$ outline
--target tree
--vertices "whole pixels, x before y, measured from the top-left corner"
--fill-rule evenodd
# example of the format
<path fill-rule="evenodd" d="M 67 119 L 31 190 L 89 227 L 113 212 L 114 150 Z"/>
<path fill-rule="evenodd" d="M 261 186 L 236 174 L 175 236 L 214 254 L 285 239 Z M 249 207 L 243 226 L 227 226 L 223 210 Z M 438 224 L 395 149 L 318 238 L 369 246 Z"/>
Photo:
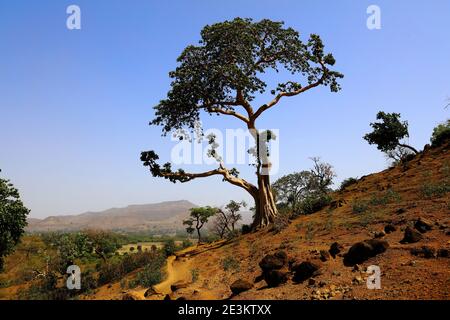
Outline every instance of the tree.
<path fill-rule="evenodd" d="M 432 136 L 430 140 L 433 146 L 439 146 L 450 139 L 450 119 L 449 119 L 445 122 L 440 124 L 433 129 L 433 131 Z"/>
<path fill-rule="evenodd" d="M 173 80 L 166 99 L 161 100 L 155 108 L 155 119 L 149 124 L 162 126 L 163 136 L 174 130 L 190 129 L 194 132 L 202 114 L 228 116 L 240 120 L 251 133 L 255 144 L 255 163 L 257 184 L 253 184 L 239 176 L 239 172 L 234 168 L 227 168 L 217 156 L 214 139 L 209 138 L 211 149 L 209 155 L 218 160 L 218 168 L 206 172 L 196 173 L 188 173 L 181 169 L 173 171 L 169 162 L 161 166 L 157 162 L 159 156 L 153 151 L 142 152 L 141 156 L 144 166 L 148 167 L 153 176 L 168 179 L 173 182 L 187 182 L 195 179 L 218 175 L 228 182 L 245 190 L 253 197 L 255 204 L 255 216 L 252 229 L 264 227 L 272 223 L 278 213 L 271 190 L 270 177 L 270 163 L 267 142 L 274 138 L 270 131 L 261 131 L 257 129 L 256 122 L 263 113 L 273 108 L 286 98 L 297 96 L 319 86 L 328 86 L 333 93 L 341 90 L 337 80 L 344 75 L 328 68 L 336 63 L 332 54 L 324 52 L 324 46 L 319 35 L 312 34 L 306 44 L 302 42 L 298 32 L 290 28 L 285 28 L 283 22 L 276 22 L 265 19 L 258 22 L 247 19 L 237 18 L 233 20 L 206 26 L 201 32 L 200 44 L 187 46 L 178 59 L 179 65 L 170 75 Z M 274 96 L 272 100 L 259 106 L 252 105 L 257 94 L 263 94 L 269 89 L 262 77 L 266 71 L 285 69 L 294 77 L 292 80 L 280 83 L 269 91 Z"/>
<path fill-rule="evenodd" d="M 382 121 L 372 123 L 370 124 L 373 129 L 371 133 L 366 134 L 364 138 L 370 144 L 376 144 L 378 149 L 387 154 L 399 147 L 408 149 L 416 154 L 419 152 L 414 148 L 404 143 L 401 143 L 400 140 L 406 137 L 409 137 L 408 128 L 408 122 L 406 121 L 400 122 L 400 113 L 387 113 L 380 111 L 377 115 L 376 119 Z"/>
<path fill-rule="evenodd" d="M 191 208 L 190 213 L 190 218 L 184 221 L 183 220 L 183 224 L 187 226 L 186 230 L 190 235 L 195 231 L 197 231 L 198 238 L 198 242 L 201 243 L 201 235 L 200 231 L 203 226 L 208 222 L 209 218 L 213 216 L 217 213 L 217 209 L 208 206 L 206 207 Z"/>
<path fill-rule="evenodd" d="M 9 180 L 7 180 L 0 178 L 0 271 L 3 270 L 4 257 L 11 253 L 16 245 L 20 242 L 20 237 L 24 234 L 24 229 L 27 224 L 26 220 L 30 210 L 26 208 L 20 199 L 20 195 L 18 191 Z"/>
<path fill-rule="evenodd" d="M 212 228 L 217 235 L 221 238 L 223 238 L 227 235 L 232 236 L 236 233 L 235 228 L 238 221 L 243 218 L 239 212 L 242 207 L 246 207 L 248 205 L 244 201 L 238 202 L 232 200 L 225 206 L 224 210 L 220 209 L 217 210 L 217 213 L 213 222 L 213 226 Z"/>
<path fill-rule="evenodd" d="M 299 204 L 307 198 L 316 198 L 326 194 L 331 191 L 331 186 L 333 182 L 333 178 L 336 176 L 331 165 L 320 161 L 319 157 L 314 157 L 310 159 L 314 162 L 313 168 L 308 171 L 295 172 L 281 177 L 272 186 L 275 193 L 278 205 L 288 207 L 294 211 L 298 208 Z"/>

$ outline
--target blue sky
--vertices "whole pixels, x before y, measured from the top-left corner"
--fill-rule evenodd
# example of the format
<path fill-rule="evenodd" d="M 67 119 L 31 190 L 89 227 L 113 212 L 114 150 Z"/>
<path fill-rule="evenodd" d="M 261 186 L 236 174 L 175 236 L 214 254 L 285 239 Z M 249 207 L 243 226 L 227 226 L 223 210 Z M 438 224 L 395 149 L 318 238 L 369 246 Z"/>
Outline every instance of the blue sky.
<path fill-rule="evenodd" d="M 32 210 L 31 217 L 78 213 L 90 210 L 99 210 L 131 204 L 186 199 L 201 205 L 221 205 L 231 199 L 249 199 L 245 192 L 214 177 L 177 185 L 150 176 L 139 160 L 140 151 L 154 149 L 167 161 L 174 143 L 160 135 L 160 128 L 147 126 L 153 115 L 152 107 L 166 94 L 170 81 L 167 73 L 176 66 L 176 59 L 186 45 L 198 43 L 200 29 L 205 25 L 237 17 L 280 19 L 300 32 L 304 41 L 310 33 L 318 33 L 337 60 L 335 68 L 344 74 L 341 93 L 330 93 L 328 89 L 320 88 L 294 98 L 287 99 L 264 115 L 258 124 L 261 128 L 280 128 L 280 174 L 310 168 L 310 156 L 320 156 L 335 167 L 339 181 L 350 176 L 359 176 L 384 169 L 388 163 L 381 152 L 360 138 L 366 133 L 378 110 L 400 112 L 410 125 L 410 143 L 418 148 L 427 143 L 434 126 L 448 118 L 449 109 L 444 109 L 445 99 L 450 96 L 450 48 L 449 33 L 450 1 L 411 2 L 407 1 L 212 1 L 115 1 L 111 0 L 81 1 L 18 1 L 0 1 L 0 125 L 2 136 L 0 159 L 1 176 L 9 178 L 20 189 L 24 202 Z M 71 3 L 81 7 L 82 30 L 66 29 L 66 9 Z M 369 30 L 366 26 L 366 9 L 371 3 L 381 7 L 381 30 Z M 206 118 L 202 120 L 205 128 L 237 128 L 241 125 L 236 119 Z M 253 179 L 250 168 L 243 166 L 238 168 L 248 180 Z M 190 171 L 203 171 L 205 166 L 192 166 Z"/>

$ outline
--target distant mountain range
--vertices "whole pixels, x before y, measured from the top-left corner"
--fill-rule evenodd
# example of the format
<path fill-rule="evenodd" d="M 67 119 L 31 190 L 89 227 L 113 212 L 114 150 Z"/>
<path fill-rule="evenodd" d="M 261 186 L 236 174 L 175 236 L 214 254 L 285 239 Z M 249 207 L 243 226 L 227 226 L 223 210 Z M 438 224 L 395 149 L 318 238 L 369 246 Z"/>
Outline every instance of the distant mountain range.
<path fill-rule="evenodd" d="M 74 231 L 86 229 L 98 229 L 112 231 L 135 232 L 150 232 L 156 234 L 166 234 L 186 230 L 181 222 L 189 216 L 189 209 L 198 206 L 186 200 L 180 201 L 171 201 L 152 204 L 135 205 L 131 205 L 124 208 L 114 208 L 99 212 L 88 212 L 77 215 L 53 216 L 42 219 L 29 218 L 26 230 L 30 232 L 63 231 Z"/>

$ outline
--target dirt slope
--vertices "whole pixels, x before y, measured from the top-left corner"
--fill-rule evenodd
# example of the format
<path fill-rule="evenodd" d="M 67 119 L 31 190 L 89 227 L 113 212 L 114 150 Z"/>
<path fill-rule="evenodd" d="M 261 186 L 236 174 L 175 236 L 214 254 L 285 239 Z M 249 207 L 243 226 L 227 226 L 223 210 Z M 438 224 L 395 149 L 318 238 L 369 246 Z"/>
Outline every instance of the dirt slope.
<path fill-rule="evenodd" d="M 185 257 L 184 265 L 179 267 L 199 270 L 198 280 L 187 287 L 172 293 L 172 298 L 201 299 L 205 297 L 217 299 L 229 298 L 231 294 L 229 287 L 236 279 L 243 279 L 255 284 L 253 288 L 231 299 L 450 299 L 450 258 L 428 258 L 412 255 L 411 249 L 425 246 L 436 249 L 450 249 L 450 198 L 448 192 L 441 191 L 450 178 L 450 154 L 448 145 L 437 149 L 428 149 L 407 164 L 361 178 L 359 182 L 332 196 L 336 200 L 340 200 L 342 206 L 333 209 L 328 207 L 313 215 L 299 217 L 290 222 L 289 226 L 278 233 L 268 230 L 242 236 L 227 244 Z M 265 281 L 254 282 L 261 273 L 258 263 L 266 255 L 281 249 L 287 253 L 290 260 L 299 262 L 318 258 L 318 250 L 327 250 L 334 241 L 344 246 L 344 253 L 356 242 L 373 238 L 375 233 L 383 230 L 388 223 L 396 226 L 396 231 L 382 237 L 391 245 L 386 252 L 369 259 L 360 265 L 360 270 L 344 266 L 342 255 L 322 263 L 321 272 L 311 282 L 295 283 L 291 281 L 274 288 L 268 288 Z M 410 244 L 400 244 L 406 226 L 411 226 L 419 218 L 430 219 L 434 224 L 433 229 L 423 235 L 423 240 Z M 381 270 L 381 290 L 367 290 L 365 267 L 376 264 Z"/>

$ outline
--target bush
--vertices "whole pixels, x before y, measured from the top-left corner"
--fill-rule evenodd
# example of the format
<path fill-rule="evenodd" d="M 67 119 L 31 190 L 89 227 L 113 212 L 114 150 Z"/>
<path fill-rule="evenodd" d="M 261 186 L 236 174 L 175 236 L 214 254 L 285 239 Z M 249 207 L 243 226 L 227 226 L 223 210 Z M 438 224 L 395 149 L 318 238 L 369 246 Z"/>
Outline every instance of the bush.
<path fill-rule="evenodd" d="M 273 224 L 272 229 L 273 232 L 278 233 L 280 232 L 289 226 L 289 214 L 286 212 L 279 212 L 279 213 L 276 217 Z"/>
<path fill-rule="evenodd" d="M 348 187 L 352 185 L 357 183 L 359 179 L 351 177 L 342 181 L 342 182 L 340 186 L 339 190 L 342 191 Z"/>
<path fill-rule="evenodd" d="M 241 228 L 241 233 L 243 234 L 247 234 L 251 232 L 251 226 L 246 224 L 243 224 Z"/>
<path fill-rule="evenodd" d="M 358 214 L 362 213 L 366 211 L 368 211 L 367 210 L 369 206 L 366 201 L 360 200 L 355 200 L 352 205 L 352 212 Z"/>
<path fill-rule="evenodd" d="M 194 283 L 198 280 L 199 274 L 199 269 L 195 268 L 197 269 L 192 269 L 191 272 L 192 282 Z"/>
<path fill-rule="evenodd" d="M 450 139 L 450 119 L 443 123 L 442 123 L 435 127 L 433 130 L 432 136 L 430 140 L 433 146 L 436 147 L 442 145 L 447 141 Z"/>
<path fill-rule="evenodd" d="M 229 256 L 222 260 L 222 266 L 224 271 L 234 270 L 238 270 L 240 266 L 239 261 L 234 258 L 235 257 Z"/>
<path fill-rule="evenodd" d="M 329 195 L 323 194 L 325 195 L 314 196 L 310 196 L 306 198 L 300 203 L 299 208 L 297 212 L 305 215 L 314 213 L 319 211 L 330 204 L 332 200 L 332 199 Z"/>
<path fill-rule="evenodd" d="M 165 264 L 165 258 L 161 255 L 157 255 L 147 264 L 141 272 L 137 273 L 136 278 L 130 285 L 132 287 L 139 286 L 146 287 L 150 287 L 161 282 L 163 278 L 163 273 L 162 269 Z"/>
<path fill-rule="evenodd" d="M 174 254 L 176 250 L 176 246 L 174 241 L 173 239 L 169 239 L 164 243 L 163 250 L 164 253 L 167 257 L 172 255 Z"/>

